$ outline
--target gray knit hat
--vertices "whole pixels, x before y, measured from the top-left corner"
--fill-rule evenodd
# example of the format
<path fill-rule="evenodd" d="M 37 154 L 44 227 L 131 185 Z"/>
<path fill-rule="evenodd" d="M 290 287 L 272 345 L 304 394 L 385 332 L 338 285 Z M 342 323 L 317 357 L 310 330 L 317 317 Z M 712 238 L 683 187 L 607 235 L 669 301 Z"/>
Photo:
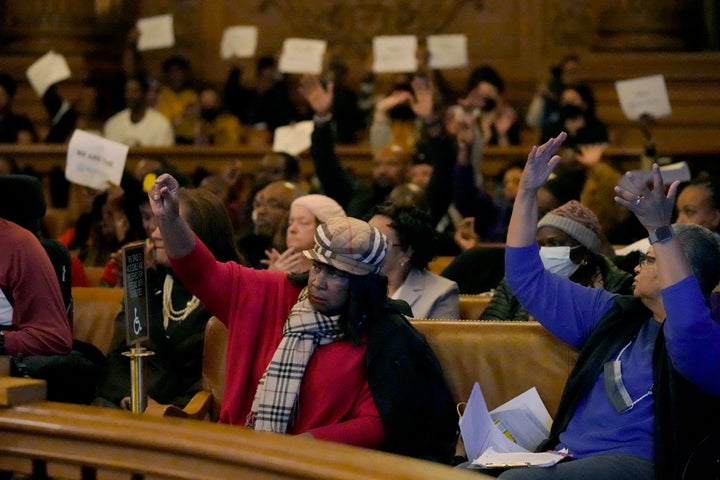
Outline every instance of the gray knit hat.
<path fill-rule="evenodd" d="M 387 250 L 387 238 L 379 230 L 365 222 L 351 217 L 335 217 L 317 227 L 315 235 L 315 248 L 303 252 L 306 257 L 331 266 L 345 272 L 357 275 L 363 275 L 380 272 Z"/>
<path fill-rule="evenodd" d="M 546 214 L 538 223 L 537 228 L 547 226 L 556 228 L 566 233 L 572 237 L 585 247 L 594 252 L 598 252 L 601 246 L 600 234 L 601 228 L 598 220 L 595 214 L 589 209 L 576 200 L 571 200 Z"/>

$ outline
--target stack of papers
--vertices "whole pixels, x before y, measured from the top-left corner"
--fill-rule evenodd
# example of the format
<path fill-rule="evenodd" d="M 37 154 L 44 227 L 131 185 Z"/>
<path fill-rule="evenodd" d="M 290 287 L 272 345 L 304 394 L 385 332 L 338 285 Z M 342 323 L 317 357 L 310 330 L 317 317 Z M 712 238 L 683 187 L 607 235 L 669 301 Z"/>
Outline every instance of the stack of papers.
<path fill-rule="evenodd" d="M 551 452 L 536 453 L 532 452 L 548 435 L 552 420 L 537 391 L 534 387 L 493 410 L 489 412 L 479 384 L 475 383 L 459 425 L 468 458 L 473 459 L 472 465 L 481 468 L 489 468 L 523 466 L 550 466 L 565 458 L 568 454 Z"/>

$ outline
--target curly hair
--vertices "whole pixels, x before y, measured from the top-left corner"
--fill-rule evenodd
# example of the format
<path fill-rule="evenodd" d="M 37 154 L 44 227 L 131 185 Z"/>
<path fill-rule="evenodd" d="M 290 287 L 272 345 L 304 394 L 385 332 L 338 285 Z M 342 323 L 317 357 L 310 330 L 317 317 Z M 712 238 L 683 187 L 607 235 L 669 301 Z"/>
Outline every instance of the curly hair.
<path fill-rule="evenodd" d="M 371 215 L 380 215 L 388 217 L 391 221 L 390 226 L 397 234 L 401 247 L 405 250 L 412 248 L 410 263 L 413 268 L 426 269 L 430 261 L 434 258 L 437 238 L 432 223 L 429 211 L 412 205 L 396 205 L 387 203 L 375 207 Z"/>

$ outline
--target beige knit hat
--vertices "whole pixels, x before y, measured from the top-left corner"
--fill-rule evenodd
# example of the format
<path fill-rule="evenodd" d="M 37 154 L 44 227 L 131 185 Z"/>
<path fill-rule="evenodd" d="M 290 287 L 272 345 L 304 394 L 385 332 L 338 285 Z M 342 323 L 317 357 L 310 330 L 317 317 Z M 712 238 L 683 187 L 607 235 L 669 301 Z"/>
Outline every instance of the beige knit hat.
<path fill-rule="evenodd" d="M 365 222 L 351 217 L 335 217 L 317 227 L 315 235 L 315 248 L 303 252 L 306 257 L 331 266 L 339 270 L 356 275 L 365 275 L 371 273 L 379 273 L 387 251 L 387 238 L 379 230 Z"/>
<path fill-rule="evenodd" d="M 307 194 L 299 197 L 292 202 L 291 207 L 295 205 L 302 206 L 306 208 L 318 219 L 318 223 L 323 223 L 332 218 L 339 217 L 345 217 L 346 214 L 342 207 L 333 199 L 327 196 L 319 194 Z"/>

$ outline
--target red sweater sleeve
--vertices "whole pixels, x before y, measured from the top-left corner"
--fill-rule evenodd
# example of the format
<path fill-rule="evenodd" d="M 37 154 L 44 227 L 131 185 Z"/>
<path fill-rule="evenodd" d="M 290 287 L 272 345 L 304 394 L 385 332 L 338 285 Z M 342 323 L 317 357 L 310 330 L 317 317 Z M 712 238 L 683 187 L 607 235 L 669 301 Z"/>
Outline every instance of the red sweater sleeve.
<path fill-rule="evenodd" d="M 0 228 L 4 231 L 0 236 L 0 241 L 6 253 L 0 256 L 0 284 L 13 305 L 13 329 L 4 332 L 6 352 L 11 355 L 22 354 L 36 355 L 59 354 L 68 354 L 72 345 L 72 335 L 57 277 L 49 258 L 43 247 L 32 233 L 10 222 L 2 221 Z"/>

